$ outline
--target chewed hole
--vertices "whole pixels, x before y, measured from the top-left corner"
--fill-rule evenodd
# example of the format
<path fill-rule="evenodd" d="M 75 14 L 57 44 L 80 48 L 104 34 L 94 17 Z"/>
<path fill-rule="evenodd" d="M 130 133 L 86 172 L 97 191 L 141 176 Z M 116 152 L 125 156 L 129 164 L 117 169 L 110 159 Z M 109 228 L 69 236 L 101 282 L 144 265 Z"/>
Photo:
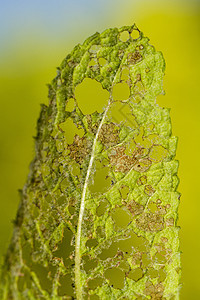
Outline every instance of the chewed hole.
<path fill-rule="evenodd" d="M 64 145 L 63 141 L 57 140 L 56 141 L 56 147 L 58 152 L 62 152 L 64 149 Z"/>
<path fill-rule="evenodd" d="M 71 297 L 75 296 L 74 295 L 73 282 L 70 275 L 68 274 L 60 278 L 59 282 L 58 295 L 61 296 L 69 297 L 71 300 Z"/>
<path fill-rule="evenodd" d="M 65 137 L 65 140 L 67 144 L 72 144 L 75 136 L 76 134 L 80 137 L 82 137 L 84 134 L 84 130 L 82 129 L 78 129 L 71 118 L 67 118 L 67 120 L 63 123 L 60 124 L 60 128 L 66 133 L 64 133 Z"/>
<path fill-rule="evenodd" d="M 133 167 L 134 170 L 138 172 L 142 172 L 140 173 L 147 171 L 150 167 L 151 165 L 151 161 L 147 158 L 143 158 L 145 159 L 140 159 Z"/>
<path fill-rule="evenodd" d="M 136 148 L 136 144 L 134 140 L 135 139 L 131 139 L 127 144 L 126 147 L 125 154 L 131 156 L 134 152 Z"/>
<path fill-rule="evenodd" d="M 145 92 L 144 86 L 141 81 L 137 81 L 134 86 L 134 93 L 135 93 L 139 94 L 137 93 L 142 94 Z"/>
<path fill-rule="evenodd" d="M 147 129 L 148 131 L 152 131 L 155 127 L 155 125 L 151 123 L 147 125 Z"/>
<path fill-rule="evenodd" d="M 134 94 L 131 98 L 131 102 L 134 102 L 132 103 L 137 104 L 141 102 L 142 98 L 142 96 L 138 93 Z"/>
<path fill-rule="evenodd" d="M 163 268 L 162 268 L 158 270 L 159 280 L 161 282 L 163 282 L 165 279 L 167 275 Z"/>
<path fill-rule="evenodd" d="M 93 290 L 97 288 L 97 287 L 102 285 L 103 281 L 104 280 L 100 277 L 96 277 L 95 279 L 92 279 L 88 281 L 88 288 Z"/>
<path fill-rule="evenodd" d="M 120 188 L 120 193 L 122 197 L 122 199 L 126 199 L 129 193 L 129 187 L 124 185 L 123 184 Z"/>
<path fill-rule="evenodd" d="M 117 268 L 109 268 L 111 269 L 107 269 L 104 274 L 107 280 L 108 279 L 109 281 L 111 286 L 113 286 L 113 288 L 119 289 L 123 289 L 124 285 L 124 282 L 125 272 L 124 272 Z"/>
<path fill-rule="evenodd" d="M 64 192 L 68 189 L 70 185 L 70 181 L 68 177 L 66 178 L 61 182 L 60 187 L 61 191 Z"/>
<path fill-rule="evenodd" d="M 133 281 L 138 281 L 141 277 L 142 279 L 143 273 L 141 268 L 137 268 L 132 270 L 131 270 L 128 275 L 129 278 L 135 280 Z"/>
<path fill-rule="evenodd" d="M 159 145 L 157 146 L 153 146 L 149 154 L 150 159 L 156 162 L 159 162 L 166 158 L 166 157 L 168 153 L 168 152 L 163 146 Z"/>
<path fill-rule="evenodd" d="M 87 273 L 88 272 L 97 267 L 97 265 L 98 265 L 96 260 L 94 259 L 90 259 L 90 257 L 86 256 L 84 257 L 83 258 L 84 269 Z"/>
<path fill-rule="evenodd" d="M 107 191 L 111 186 L 111 179 L 112 178 L 108 177 L 109 171 L 109 167 L 106 167 L 102 165 L 102 163 L 98 162 L 100 163 L 96 163 L 96 171 L 94 174 L 94 179 L 92 184 L 90 184 L 90 192 L 93 193 L 102 193 Z"/>
<path fill-rule="evenodd" d="M 148 253 L 144 253 L 142 256 L 142 265 L 143 269 L 149 268 L 149 266 L 151 263 L 151 259 L 149 254 Z"/>
<path fill-rule="evenodd" d="M 98 52 L 101 47 L 100 45 L 92 45 L 89 50 L 90 53 L 94 53 Z"/>
<path fill-rule="evenodd" d="M 86 242 L 86 246 L 90 248 L 92 248 L 98 245 L 98 241 L 95 239 L 90 239 Z"/>
<path fill-rule="evenodd" d="M 126 207 L 122 207 L 124 208 L 119 208 L 113 209 L 112 213 L 111 214 L 112 217 L 117 227 L 124 228 L 127 226 L 130 221 L 131 221 L 132 217 L 129 211 Z"/>
<path fill-rule="evenodd" d="M 134 39 L 138 39 L 140 35 L 140 33 L 137 29 L 133 29 L 133 31 L 131 33 L 131 37 Z"/>
<path fill-rule="evenodd" d="M 80 168 L 79 164 L 74 161 L 70 166 L 71 174 L 74 176 L 79 176 L 80 174 Z"/>
<path fill-rule="evenodd" d="M 124 31 L 120 33 L 119 37 L 122 42 L 126 42 L 129 38 L 129 32 L 128 31 Z"/>
<path fill-rule="evenodd" d="M 102 87 L 101 83 L 100 83 L 95 80 L 89 78 L 85 78 L 76 88 L 75 90 L 75 94 L 77 101 L 79 107 L 83 113 L 84 114 L 91 114 L 95 112 L 96 111 L 100 113 L 102 112 L 108 101 L 109 97 L 109 92 Z"/>
<path fill-rule="evenodd" d="M 151 279 L 155 278 L 159 276 L 158 272 L 159 271 L 155 269 L 151 267 L 151 268 L 148 269 L 147 274 L 150 278 Z"/>
<path fill-rule="evenodd" d="M 155 213 L 157 210 L 157 206 L 154 202 L 150 202 L 148 205 L 148 209 L 153 213 Z"/>
<path fill-rule="evenodd" d="M 160 254 L 158 251 L 157 253 L 154 257 L 156 264 L 158 263 L 159 264 L 165 264 L 167 259 L 166 258 L 165 253 L 160 252 Z"/>
<path fill-rule="evenodd" d="M 96 210 L 96 213 L 98 217 L 102 216 L 106 211 L 107 210 L 108 202 L 108 201 L 104 199 L 105 200 L 102 200 Z"/>
<path fill-rule="evenodd" d="M 117 84 L 113 87 L 113 93 L 112 93 L 114 101 L 115 100 L 119 100 L 117 101 L 123 100 L 127 100 L 130 96 L 130 89 L 127 83 L 126 82 L 122 82 Z"/>
<path fill-rule="evenodd" d="M 97 65 L 97 62 L 93 59 L 91 59 L 88 65 L 89 66 L 93 66 Z"/>
<path fill-rule="evenodd" d="M 71 215 L 73 215 L 75 212 L 75 207 L 71 205 L 69 207 L 68 205 L 68 210 Z"/>
<path fill-rule="evenodd" d="M 98 59 L 100 66 L 103 66 L 107 64 L 108 63 L 106 59 L 102 57 L 101 57 Z"/>
<path fill-rule="evenodd" d="M 126 261 L 121 261 L 119 266 L 122 271 L 127 272 L 129 271 L 130 267 L 129 263 Z"/>
<path fill-rule="evenodd" d="M 75 247 L 71 246 L 71 241 L 73 236 L 71 230 L 67 229 L 65 229 L 62 240 L 58 245 L 58 251 L 57 249 L 54 253 L 54 257 L 63 258 L 64 260 L 69 257 L 70 253 L 75 249 L 73 248 Z"/>
<path fill-rule="evenodd" d="M 127 81 L 129 78 L 129 68 L 123 68 L 123 69 L 121 73 L 121 80 L 123 81 Z"/>
<path fill-rule="evenodd" d="M 58 197 L 56 201 L 56 203 L 60 206 L 64 205 L 64 203 L 66 207 L 68 203 L 68 198 L 67 200 L 66 196 L 62 195 L 63 196 Z"/>
<path fill-rule="evenodd" d="M 71 112 L 74 110 L 75 106 L 75 102 L 73 98 L 71 98 L 67 100 L 66 106 L 65 110 Z"/>
<path fill-rule="evenodd" d="M 51 170 L 49 166 L 45 164 L 44 163 L 41 167 L 41 169 L 43 176 L 48 176 L 51 172 Z M 57 149 L 60 153 L 60 149 L 58 149 L 58 146 L 56 142 L 56 145 Z"/>
<path fill-rule="evenodd" d="M 117 251 L 117 247 L 116 243 L 112 243 L 109 247 L 102 249 L 102 251 L 98 256 L 101 260 L 105 260 L 110 257 L 114 257 Z"/>
<path fill-rule="evenodd" d="M 49 279 L 47 277 L 48 273 L 48 269 L 37 263 L 33 264 L 32 264 L 31 268 L 32 272 L 36 273 L 37 278 L 38 277 L 40 284 L 42 288 L 42 289 L 46 290 L 50 292 L 51 288 L 51 283 Z"/>
<path fill-rule="evenodd" d="M 30 289 L 31 287 L 31 276 L 25 269 L 21 269 L 20 274 L 21 272 L 21 276 L 18 277 L 17 286 L 19 291 L 22 292 L 27 288 Z"/>
<path fill-rule="evenodd" d="M 105 236 L 105 228 L 101 226 L 98 226 L 96 229 L 96 235 L 100 238 L 106 237 Z"/>

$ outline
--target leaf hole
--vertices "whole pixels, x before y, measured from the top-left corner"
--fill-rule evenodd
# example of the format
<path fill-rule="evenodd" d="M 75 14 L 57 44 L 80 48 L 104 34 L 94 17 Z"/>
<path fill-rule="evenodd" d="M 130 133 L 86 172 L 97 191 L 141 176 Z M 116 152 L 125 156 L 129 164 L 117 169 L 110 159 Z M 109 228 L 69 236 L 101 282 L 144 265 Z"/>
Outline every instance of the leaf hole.
<path fill-rule="evenodd" d="M 133 29 L 131 33 L 131 35 L 132 39 L 136 40 L 137 39 L 140 37 L 140 33 L 139 30 L 135 29 Z"/>
<path fill-rule="evenodd" d="M 87 284 L 89 289 L 93 290 L 97 288 L 98 287 L 102 286 L 103 283 L 103 279 L 100 277 L 96 277 L 96 278 L 89 280 Z"/>
<path fill-rule="evenodd" d="M 92 45 L 89 50 L 90 53 L 96 53 L 101 49 L 101 45 Z"/>
<path fill-rule="evenodd" d="M 85 115 L 94 113 L 96 111 L 100 113 L 103 112 L 103 109 L 107 104 L 109 98 L 109 94 L 107 90 L 103 89 L 102 85 L 98 82 L 95 80 L 89 78 L 85 78 L 82 82 L 82 83 L 77 86 L 75 90 L 75 94 L 79 108 Z"/>
<path fill-rule="evenodd" d="M 115 85 L 113 87 L 112 95 L 114 100 L 116 101 L 127 100 L 130 96 L 130 90 L 129 85 L 125 82 L 120 82 L 122 83 L 118 83 Z"/>
<path fill-rule="evenodd" d="M 73 98 L 71 98 L 67 100 L 66 106 L 65 110 L 69 112 L 72 112 L 74 110 L 75 106 L 75 102 Z"/>
<path fill-rule="evenodd" d="M 121 76 L 121 80 L 123 81 L 127 81 L 129 78 L 129 68 L 125 67 L 122 69 Z"/>
<path fill-rule="evenodd" d="M 83 259 L 84 269 L 87 273 L 88 272 L 92 270 L 97 267 L 98 264 L 96 259 L 92 259 L 88 256 L 84 256 Z"/>
<path fill-rule="evenodd" d="M 68 274 L 66 275 L 61 277 L 59 281 L 60 285 L 59 283 L 58 291 L 58 295 L 62 297 L 70 297 L 71 300 L 71 297 L 75 297 L 74 291 L 73 286 L 74 288 L 74 282 L 73 282 L 70 274 Z"/>
<path fill-rule="evenodd" d="M 97 246 L 98 244 L 98 243 L 97 239 L 89 239 L 86 243 L 86 247 L 89 247 L 90 249 Z"/>
<path fill-rule="evenodd" d="M 124 31 L 119 34 L 119 39 L 123 42 L 125 42 L 129 39 L 130 35 L 129 37 L 129 32 L 128 31 Z"/>
<path fill-rule="evenodd" d="M 122 197 L 122 199 L 126 199 L 128 197 L 129 191 L 129 187 L 125 185 L 122 185 L 119 190 L 120 190 L 120 193 Z"/>
<path fill-rule="evenodd" d="M 143 277 L 143 272 L 141 268 L 137 268 L 132 270 L 128 273 L 128 278 L 133 279 L 131 280 L 137 281 Z"/>
<path fill-rule="evenodd" d="M 116 226 L 119 228 L 126 228 L 128 224 L 129 224 L 132 219 L 131 214 L 130 216 L 129 210 L 125 207 L 118 207 L 120 208 L 116 208 L 112 210 L 111 215 L 114 221 Z"/>
<path fill-rule="evenodd" d="M 54 257 L 62 258 L 65 263 L 65 259 L 67 259 L 73 250 L 75 248 L 72 246 L 72 242 L 73 234 L 67 227 L 64 231 L 62 240 L 58 245 L 58 251 L 57 249 L 54 253 Z"/>
<path fill-rule="evenodd" d="M 98 60 L 101 67 L 109 63 L 107 61 L 105 58 L 101 57 L 98 59 Z"/>
<path fill-rule="evenodd" d="M 106 211 L 108 206 L 108 202 L 105 198 L 104 200 L 102 200 L 96 210 L 96 213 L 98 217 L 99 217 L 105 214 Z"/>
<path fill-rule="evenodd" d="M 109 268 L 111 269 L 107 269 L 104 273 L 105 277 L 109 280 L 110 284 L 111 285 L 116 289 L 123 289 L 124 285 L 125 272 L 124 272 L 118 268 Z"/>

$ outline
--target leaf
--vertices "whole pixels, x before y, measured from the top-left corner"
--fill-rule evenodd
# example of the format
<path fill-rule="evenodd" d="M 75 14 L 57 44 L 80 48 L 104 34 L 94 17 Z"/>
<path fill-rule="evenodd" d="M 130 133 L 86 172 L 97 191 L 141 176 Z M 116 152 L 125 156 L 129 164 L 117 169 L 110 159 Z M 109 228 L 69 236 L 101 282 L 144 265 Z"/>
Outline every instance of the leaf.
<path fill-rule="evenodd" d="M 90 37 L 81 45 L 77 45 L 69 55 L 63 60 L 56 77 L 49 86 L 49 106 L 42 105 L 37 127 L 36 146 L 36 155 L 31 165 L 29 177 L 21 195 L 21 203 L 15 220 L 13 237 L 2 268 L 1 299 L 165 299 L 179 299 L 180 258 L 177 216 L 180 194 L 176 191 L 179 181 L 177 176 L 178 162 L 174 160 L 178 138 L 172 136 L 169 109 L 159 107 L 156 103 L 156 97 L 164 91 L 162 86 L 165 64 L 162 52 L 157 52 L 135 25 L 109 29 L 101 34 L 97 33 Z"/>

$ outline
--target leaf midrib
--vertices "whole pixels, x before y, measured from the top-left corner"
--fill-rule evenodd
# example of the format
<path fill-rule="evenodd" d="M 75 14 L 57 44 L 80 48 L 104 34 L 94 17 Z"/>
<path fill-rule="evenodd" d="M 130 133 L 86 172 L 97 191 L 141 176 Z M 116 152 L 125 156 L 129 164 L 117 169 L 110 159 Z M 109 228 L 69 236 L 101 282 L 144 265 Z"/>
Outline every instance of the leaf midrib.
<path fill-rule="evenodd" d="M 81 262 L 80 248 L 81 238 L 81 233 L 83 218 L 85 207 L 85 202 L 87 189 L 93 165 L 93 164 L 95 157 L 95 150 L 99 134 L 102 126 L 106 117 L 106 116 L 111 104 L 111 98 L 109 98 L 108 104 L 103 114 L 103 116 L 100 123 L 95 136 L 92 147 L 92 150 L 85 179 L 81 199 L 79 214 L 78 221 L 76 237 L 75 242 L 75 284 L 76 294 L 77 300 L 82 300 L 82 294 L 81 275 L 80 277 L 81 272 L 80 268 Z"/>

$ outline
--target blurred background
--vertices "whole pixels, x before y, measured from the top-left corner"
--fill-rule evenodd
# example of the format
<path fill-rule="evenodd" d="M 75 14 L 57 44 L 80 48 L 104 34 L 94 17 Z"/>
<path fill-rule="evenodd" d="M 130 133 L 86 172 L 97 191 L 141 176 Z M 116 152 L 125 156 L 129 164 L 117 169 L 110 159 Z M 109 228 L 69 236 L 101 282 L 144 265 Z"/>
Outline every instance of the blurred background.
<path fill-rule="evenodd" d="M 181 299 L 200 299 L 200 289 L 199 278 L 200 262 L 199 258 L 200 248 L 200 216 L 199 178 L 200 164 L 199 156 L 200 140 L 200 99 L 199 95 L 200 45 L 200 0 L 103 0 L 99 1 L 89 0 L 55 0 L 34 0 L 0 1 L 0 148 L 0 258 L 4 255 L 12 233 L 12 221 L 15 217 L 19 201 L 18 189 L 23 187 L 29 171 L 28 167 L 34 156 L 34 145 L 33 136 L 37 134 L 35 129 L 40 110 L 40 103 L 48 103 L 47 95 L 48 91 L 46 85 L 56 76 L 56 68 L 77 43 L 81 43 L 89 36 L 97 31 L 101 32 L 108 27 L 118 27 L 135 23 L 150 39 L 150 43 L 163 52 L 166 62 L 166 73 L 164 81 L 165 96 L 159 96 L 157 100 L 160 106 L 170 107 L 173 127 L 173 134 L 179 137 L 177 157 L 180 162 L 179 174 L 180 180 L 179 190 L 182 194 L 179 212 L 179 220 L 183 269 Z"/>

